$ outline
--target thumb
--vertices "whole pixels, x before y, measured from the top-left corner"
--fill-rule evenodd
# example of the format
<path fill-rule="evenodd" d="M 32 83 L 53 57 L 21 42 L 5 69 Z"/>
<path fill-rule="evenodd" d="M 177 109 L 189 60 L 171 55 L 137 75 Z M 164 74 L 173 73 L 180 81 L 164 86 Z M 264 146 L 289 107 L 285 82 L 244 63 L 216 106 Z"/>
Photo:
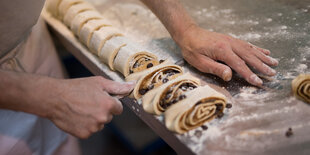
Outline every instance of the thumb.
<path fill-rule="evenodd" d="M 203 72 L 208 73 L 214 74 L 221 78 L 225 81 L 230 81 L 232 77 L 232 72 L 231 68 L 226 65 L 223 64 L 215 61 L 210 58 L 205 56 L 198 62 L 200 62 L 199 67 L 196 68 Z"/>
<path fill-rule="evenodd" d="M 124 95 L 128 94 L 134 89 L 135 83 L 134 81 L 124 82 L 118 82 L 106 79 L 104 79 L 103 84 L 103 89 L 106 91 L 110 94 L 119 95 Z"/>

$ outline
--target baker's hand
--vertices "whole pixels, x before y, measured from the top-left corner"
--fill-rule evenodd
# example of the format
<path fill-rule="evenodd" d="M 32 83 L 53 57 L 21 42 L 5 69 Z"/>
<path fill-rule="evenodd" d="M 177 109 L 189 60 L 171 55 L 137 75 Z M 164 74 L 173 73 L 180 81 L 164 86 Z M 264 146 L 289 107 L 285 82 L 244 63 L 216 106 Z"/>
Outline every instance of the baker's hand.
<path fill-rule="evenodd" d="M 108 94 L 123 95 L 127 95 L 134 88 L 134 83 L 130 82 L 126 83 L 120 83 L 109 80 L 99 76 L 97 77 L 83 78 L 77 79 L 63 80 L 59 80 L 59 86 L 57 87 L 58 91 L 58 96 L 55 96 L 56 103 L 51 110 L 52 111 L 48 118 L 57 126 L 61 129 L 71 134 L 80 138 L 87 138 L 93 133 L 104 128 L 104 124 L 109 123 L 112 119 L 113 115 L 117 115 L 121 113 L 123 109 L 122 105 L 120 101 L 114 97 L 112 97 Z"/>
<path fill-rule="evenodd" d="M 226 35 L 208 31 L 197 26 L 193 25 L 186 30 L 183 34 L 181 38 L 177 39 L 177 43 L 180 45 L 184 59 L 193 66 L 202 72 L 214 74 L 222 78 L 223 80 L 228 81 L 232 78 L 232 72 L 231 68 L 241 75 L 243 77 L 250 83 L 258 86 L 263 84 L 262 80 L 255 74 L 249 69 L 248 65 L 259 71 L 265 75 L 272 76 L 276 74 L 275 70 L 274 70 L 268 66 L 277 66 L 279 62 L 275 59 L 268 56 L 271 51 L 257 47 L 247 42 Z M 217 60 L 226 63 L 227 65 L 217 62 Z"/>

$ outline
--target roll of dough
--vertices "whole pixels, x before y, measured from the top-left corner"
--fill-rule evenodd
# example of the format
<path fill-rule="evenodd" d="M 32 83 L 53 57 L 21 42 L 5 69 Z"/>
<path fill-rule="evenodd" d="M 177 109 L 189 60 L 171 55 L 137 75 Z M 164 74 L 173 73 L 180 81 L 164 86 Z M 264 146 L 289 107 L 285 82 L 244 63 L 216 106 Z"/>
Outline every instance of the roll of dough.
<path fill-rule="evenodd" d="M 93 34 L 89 43 L 88 49 L 89 47 L 90 51 L 97 55 L 99 55 L 101 48 L 102 48 L 106 41 L 114 37 L 119 36 L 123 36 L 123 35 L 119 30 L 115 28 L 110 26 L 105 26 L 107 27 L 102 27 L 98 30 L 93 32 Z"/>
<path fill-rule="evenodd" d="M 84 24 L 82 28 L 81 29 L 80 34 L 78 35 L 81 42 L 85 44 L 88 47 L 92 36 L 94 32 L 105 26 L 110 26 L 108 21 L 104 19 L 93 19 L 95 20 L 91 20 Z"/>
<path fill-rule="evenodd" d="M 140 74 L 139 78 L 133 91 L 130 95 L 129 97 L 131 97 L 137 99 L 141 98 L 141 96 L 145 94 L 150 90 L 154 89 L 162 85 L 163 84 L 168 82 L 183 74 L 183 68 L 177 65 L 166 63 L 165 64 L 159 65 L 156 66 L 146 70 Z M 130 74 L 126 80 L 126 81 L 130 81 L 135 78 L 136 78 L 136 75 L 133 75 L 133 77 L 129 77 L 131 76 Z"/>
<path fill-rule="evenodd" d="M 78 4 L 84 2 L 83 0 L 62 0 L 60 4 L 59 3 L 58 11 L 59 15 L 58 15 L 60 20 L 63 20 L 64 16 L 68 10 L 72 5 Z"/>
<path fill-rule="evenodd" d="M 295 96 L 303 100 L 308 103 L 310 103 L 310 74 L 300 74 L 299 76 L 292 81 L 292 89 Z"/>
<path fill-rule="evenodd" d="M 81 29 L 84 24 L 90 20 L 97 19 L 102 19 L 102 17 L 100 13 L 99 13 L 95 10 L 87 10 L 89 11 L 82 12 L 76 15 L 72 21 L 70 27 L 71 31 L 75 34 L 77 35 L 79 34 Z"/>
<path fill-rule="evenodd" d="M 92 5 L 85 1 L 84 2 L 71 6 L 68 10 L 64 16 L 63 20 L 66 26 L 67 25 L 69 28 L 71 25 L 71 23 L 75 16 L 80 13 L 91 10 L 95 10 L 95 9 Z"/>
<path fill-rule="evenodd" d="M 143 76 L 149 73 L 151 71 L 149 70 L 144 70 L 144 71 L 133 73 L 126 77 L 125 80 L 128 81 L 137 81 Z M 155 70 L 163 67 L 169 65 L 174 65 L 174 63 L 170 62 L 172 61 L 167 60 L 163 62 L 158 65 L 151 68 L 151 69 Z"/>
<path fill-rule="evenodd" d="M 165 118 L 165 124 L 167 128 L 171 131 L 177 132 L 177 133 L 181 134 L 198 127 L 202 126 L 206 122 L 210 121 L 220 114 L 222 115 L 227 101 L 226 97 L 222 94 L 218 92 L 206 85 L 205 86 L 196 88 L 192 91 L 189 91 L 186 95 L 187 97 L 176 104 L 172 105 L 166 110 L 164 114 Z"/>
<path fill-rule="evenodd" d="M 126 37 L 120 36 L 115 36 L 117 37 L 113 37 L 109 40 L 107 40 L 101 49 L 98 56 L 99 56 L 100 60 L 101 60 L 110 67 L 111 70 L 114 70 L 113 63 L 116 56 L 119 50 L 125 46 L 129 46 L 127 45 L 131 43 L 130 42 Z"/>
<path fill-rule="evenodd" d="M 46 3 L 46 7 L 47 11 L 49 11 L 54 17 L 58 18 L 58 9 L 60 4 L 62 0 L 48 0 Z"/>
<path fill-rule="evenodd" d="M 159 64 L 157 57 L 153 54 L 142 50 L 139 46 L 132 43 L 124 47 L 120 49 L 120 50 L 116 56 L 113 65 L 115 69 L 121 73 L 126 77 L 130 74 L 142 71 L 148 68 L 155 66 Z"/>
<path fill-rule="evenodd" d="M 196 88 L 200 85 L 200 80 L 193 76 L 188 73 L 185 74 L 180 76 L 175 79 L 172 80 L 159 87 L 148 92 L 142 97 L 142 103 L 144 110 L 148 112 L 149 113 L 159 115 L 163 112 L 170 106 L 186 98 L 185 93 L 192 90 Z"/>

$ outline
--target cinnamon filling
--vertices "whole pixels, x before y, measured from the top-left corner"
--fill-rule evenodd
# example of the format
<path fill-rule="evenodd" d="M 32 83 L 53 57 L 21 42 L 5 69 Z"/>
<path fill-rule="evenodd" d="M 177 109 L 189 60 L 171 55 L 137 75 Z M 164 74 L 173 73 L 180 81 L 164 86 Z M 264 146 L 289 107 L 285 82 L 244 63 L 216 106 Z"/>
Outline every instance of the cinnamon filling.
<path fill-rule="evenodd" d="M 179 82 L 174 84 L 174 85 L 167 87 L 167 88 L 164 92 L 160 99 L 160 103 L 159 104 L 163 109 L 163 110 L 168 108 L 170 106 L 186 98 L 187 97 L 184 93 L 186 92 L 194 89 L 197 88 L 197 84 L 192 81 L 181 81 Z"/>
<path fill-rule="evenodd" d="M 139 89 L 139 94 L 142 95 L 143 95 L 148 92 L 148 91 L 158 87 L 164 83 L 168 82 L 168 81 L 176 78 L 182 72 L 177 68 L 162 68 L 162 69 L 158 71 L 153 74 L 151 74 L 147 77 L 144 80 Z"/>

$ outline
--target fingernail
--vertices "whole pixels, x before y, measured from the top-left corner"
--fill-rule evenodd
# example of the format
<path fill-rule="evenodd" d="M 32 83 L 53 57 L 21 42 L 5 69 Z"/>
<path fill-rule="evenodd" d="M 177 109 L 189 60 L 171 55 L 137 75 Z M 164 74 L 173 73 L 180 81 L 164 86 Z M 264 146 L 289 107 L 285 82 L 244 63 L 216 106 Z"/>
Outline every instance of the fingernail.
<path fill-rule="evenodd" d="M 276 73 L 276 71 L 275 70 L 270 68 L 269 72 L 273 75 L 277 74 Z"/>
<path fill-rule="evenodd" d="M 269 56 L 268 57 L 271 61 L 273 65 L 278 65 L 278 60 L 273 58 Z"/>
<path fill-rule="evenodd" d="M 126 82 L 126 84 L 131 85 L 135 85 L 136 83 L 136 81 L 128 81 L 130 82 Z"/>
<path fill-rule="evenodd" d="M 276 74 L 276 71 L 265 64 L 263 64 L 264 68 L 265 66 L 266 74 L 272 76 Z"/>
<path fill-rule="evenodd" d="M 230 81 L 232 77 L 230 74 L 230 70 L 229 69 L 225 69 L 222 74 L 222 77 L 224 81 Z"/>
<path fill-rule="evenodd" d="M 249 82 L 254 84 L 257 85 L 262 85 L 263 83 L 263 81 L 255 74 L 254 74 L 250 76 L 249 81 Z"/>

